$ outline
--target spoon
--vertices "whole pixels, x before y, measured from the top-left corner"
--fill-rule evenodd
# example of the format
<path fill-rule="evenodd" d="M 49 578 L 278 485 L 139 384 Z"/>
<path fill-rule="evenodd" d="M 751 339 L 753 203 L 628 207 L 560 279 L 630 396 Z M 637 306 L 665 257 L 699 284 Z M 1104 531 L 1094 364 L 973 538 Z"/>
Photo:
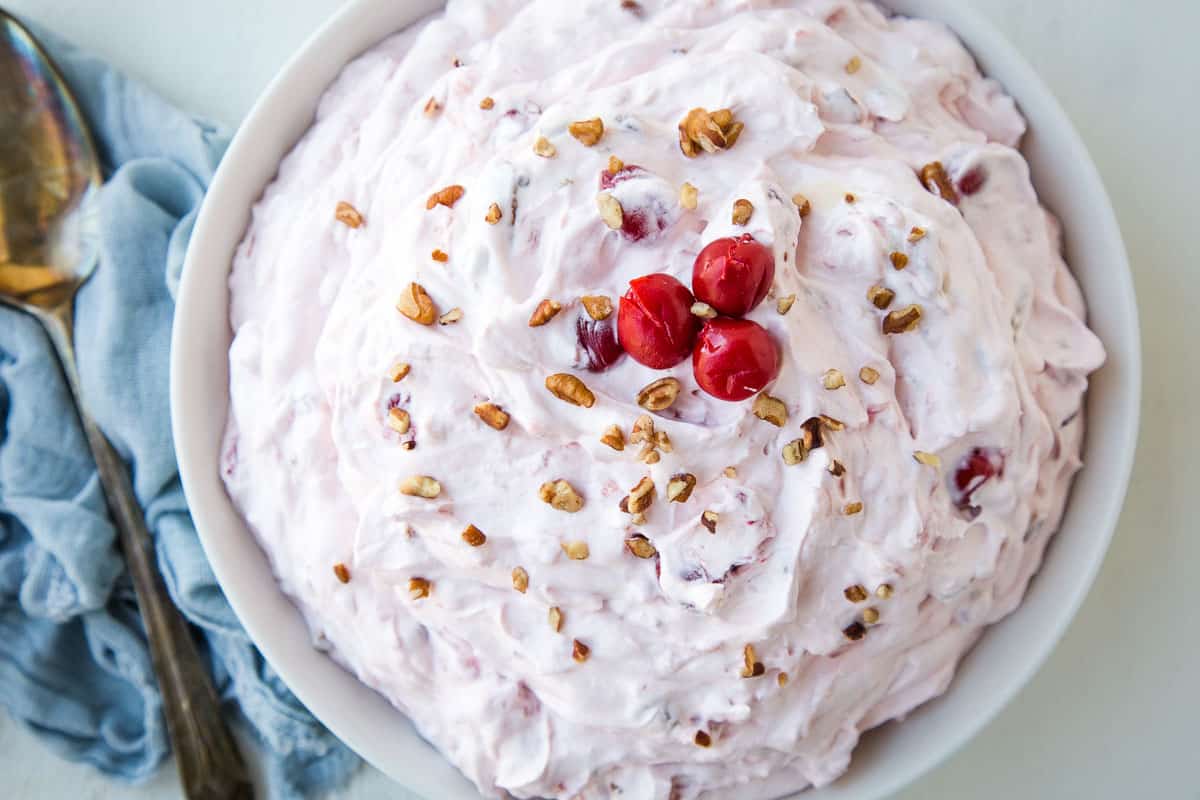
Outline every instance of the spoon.
<path fill-rule="evenodd" d="M 76 364 L 73 331 L 73 309 L 75 294 L 95 270 L 98 262 L 98 221 L 95 199 L 102 181 L 98 159 L 88 127 L 67 85 L 40 45 L 14 18 L 0 10 L 0 302 L 30 313 L 42 323 L 53 344 L 79 414 L 136 591 L 162 696 L 169 735 L 176 753 L 185 795 L 194 800 L 249 800 L 254 792 L 232 736 L 222 717 L 218 698 L 183 615 L 172 603 L 158 569 L 153 545 L 123 460 L 85 410 Z"/>

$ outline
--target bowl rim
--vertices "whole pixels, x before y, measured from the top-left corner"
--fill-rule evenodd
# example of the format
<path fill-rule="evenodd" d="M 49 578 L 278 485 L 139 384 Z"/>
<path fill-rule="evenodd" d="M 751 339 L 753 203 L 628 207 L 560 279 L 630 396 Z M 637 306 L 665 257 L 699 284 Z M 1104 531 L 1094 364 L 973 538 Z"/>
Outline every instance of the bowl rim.
<path fill-rule="evenodd" d="M 205 554 L 238 619 L 271 666 L 302 703 L 350 748 L 402 785 L 430 797 L 477 797 L 471 785 L 430 746 L 421 741 L 403 714 L 312 645 L 304 621 L 269 574 L 271 591 L 262 592 L 261 573 L 268 563 L 225 491 L 219 473 L 220 440 L 214 442 L 194 420 L 219 421 L 222 432 L 228 408 L 228 362 L 219 376 L 192 366 L 212 362 L 215 351 L 228 354 L 228 278 L 233 249 L 243 236 L 252 203 L 274 177 L 279 159 L 262 159 L 262 151 L 286 153 L 310 125 L 318 98 L 343 66 L 367 48 L 402 28 L 387 23 L 406 16 L 412 22 L 443 4 L 437 0 L 353 0 L 310 36 L 263 91 L 237 132 L 216 173 L 195 224 L 179 289 L 171 342 L 170 395 L 173 434 L 183 487 Z M 878 734 L 863 737 L 847 775 L 826 788 L 802 794 L 805 800 L 880 798 L 901 789 L 949 757 L 988 724 L 1020 691 L 1047 660 L 1086 597 L 1107 552 L 1130 481 L 1140 422 L 1141 351 L 1136 295 L 1119 225 L 1099 172 L 1067 114 L 1029 64 L 980 13 L 955 0 L 881 0 L 883 5 L 898 13 L 943 21 L 966 45 L 985 75 L 998 76 L 1029 118 L 1032 105 L 1040 121 L 1039 132 L 1078 157 L 1069 167 L 1075 190 L 1089 198 L 1093 233 L 1110 260 L 1105 315 L 1118 335 L 1103 339 L 1111 361 L 1094 376 L 1087 400 L 1089 427 L 1092 431 L 1096 375 L 1117 373 L 1106 384 L 1105 408 L 1114 405 L 1126 424 L 1105 428 L 1102 449 L 1116 457 L 1083 468 L 1076 477 L 1064 518 L 1038 572 L 1046 572 L 1078 503 L 1081 482 L 1105 468 L 1104 491 L 1090 492 L 1091 539 L 1072 549 L 1080 551 L 1067 592 L 1057 588 L 1057 603 L 1044 607 L 1040 635 L 1027 644 L 1017 670 L 979 679 L 981 695 L 968 718 L 956 722 L 936 741 L 907 748 L 916 752 L 868 777 L 854 775 Z M 960 664 L 950 690 L 911 713 L 906 729 L 954 696 L 973 651 Z M 1037 575 L 1021 605 L 1007 618 L 985 630 L 979 646 L 1035 611 L 1026 608 L 1037 585 Z M 213 281 L 220 281 L 225 307 L 212 311 Z M 383 732 L 404 738 L 405 763 L 396 763 L 397 747 Z M 1085 445 L 1089 459 L 1101 442 L 1090 432 Z M 258 556 L 245 549 L 247 537 Z"/>

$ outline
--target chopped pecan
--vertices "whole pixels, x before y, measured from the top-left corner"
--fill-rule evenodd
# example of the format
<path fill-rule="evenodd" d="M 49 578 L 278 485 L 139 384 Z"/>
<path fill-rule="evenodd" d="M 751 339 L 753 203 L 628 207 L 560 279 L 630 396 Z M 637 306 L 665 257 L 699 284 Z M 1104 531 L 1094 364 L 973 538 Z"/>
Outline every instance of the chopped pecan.
<path fill-rule="evenodd" d="M 558 302 L 548 298 L 540 301 L 531 316 L 528 322 L 528 327 L 539 327 L 545 325 L 561 311 L 562 307 Z"/>
<path fill-rule="evenodd" d="M 438 318 L 438 323 L 443 326 L 458 323 L 462 318 L 464 313 L 461 308 L 455 307 Z"/>
<path fill-rule="evenodd" d="M 422 577 L 412 577 L 409 581 L 408 587 L 410 595 L 414 600 L 428 597 L 432 589 L 432 585 L 430 581 Z"/>
<path fill-rule="evenodd" d="M 486 222 L 493 225 L 497 224 L 502 218 L 502 211 L 499 205 L 494 202 L 489 205 L 488 211 L 485 217 Z"/>
<path fill-rule="evenodd" d="M 562 610 L 557 606 L 551 606 L 548 612 L 548 621 L 553 631 L 561 633 L 564 617 Z"/>
<path fill-rule="evenodd" d="M 807 217 L 811 212 L 812 208 L 811 203 L 805 195 L 799 193 L 792 195 L 792 201 L 797 208 L 799 216 L 803 219 Z"/>
<path fill-rule="evenodd" d="M 686 210 L 693 210 L 697 208 L 698 204 L 698 188 L 688 182 L 684 182 L 680 188 L 679 199 L 680 206 Z"/>
<path fill-rule="evenodd" d="M 710 734 L 702 730 L 698 730 L 694 736 L 694 743 L 698 746 L 704 748 L 710 748 L 712 741 Z"/>
<path fill-rule="evenodd" d="M 348 568 L 343 562 L 338 562 L 333 565 L 333 571 L 337 579 L 343 584 L 347 584 L 350 580 L 350 573 Z"/>
<path fill-rule="evenodd" d="M 863 610 L 862 617 L 863 622 L 869 625 L 873 625 L 877 623 L 879 619 L 879 612 L 875 607 L 870 607 Z"/>
<path fill-rule="evenodd" d="M 843 513 L 848 516 L 857 514 L 862 512 L 864 506 L 862 502 L 858 501 L 854 501 L 845 505 L 843 509 Z"/>
<path fill-rule="evenodd" d="M 882 329 L 885 334 L 896 334 L 913 331 L 917 328 L 923 315 L 920 305 L 910 305 L 905 308 L 890 312 L 883 320 Z"/>
<path fill-rule="evenodd" d="M 844 387 L 846 383 L 843 373 L 839 370 L 835 368 L 830 368 L 822 376 L 823 387 L 827 390 L 835 390 Z"/>
<path fill-rule="evenodd" d="M 403 495 L 430 499 L 437 498 L 441 492 L 441 486 L 438 481 L 428 476 L 416 475 L 407 478 L 401 482 L 399 490 Z"/>
<path fill-rule="evenodd" d="M 575 661 L 579 663 L 587 662 L 590 652 L 590 647 L 576 638 L 573 642 L 572 656 Z"/>
<path fill-rule="evenodd" d="M 394 431 L 402 435 L 408 433 L 410 426 L 410 414 L 405 410 L 397 407 L 389 409 L 387 417 L 387 425 Z"/>
<path fill-rule="evenodd" d="M 712 307 L 709 304 L 697 301 L 692 305 L 690 310 L 692 314 L 702 319 L 714 319 L 719 313 Z"/>
<path fill-rule="evenodd" d="M 731 218 L 733 224 L 739 226 L 743 226 L 747 224 L 751 218 L 754 212 L 754 206 L 748 199 L 740 198 L 734 202 Z"/>
<path fill-rule="evenodd" d="M 430 97 L 427 101 L 423 109 L 424 115 L 430 117 L 434 116 L 441 111 L 442 106 L 435 98 Z"/>
<path fill-rule="evenodd" d="M 564 480 L 558 479 L 541 484 L 539 491 L 539 496 L 541 500 L 556 509 L 570 513 L 578 512 L 584 506 L 584 499 L 571 484 Z"/>
<path fill-rule="evenodd" d="M 510 415 L 505 412 L 500 406 L 492 403 L 481 403 L 475 405 L 473 409 L 474 413 L 485 423 L 496 430 L 504 430 L 510 422 Z"/>
<path fill-rule="evenodd" d="M 941 458 L 935 454 L 923 451 L 915 451 L 913 455 L 915 460 L 919 463 L 928 466 L 936 468 L 940 468 L 941 464 Z"/>
<path fill-rule="evenodd" d="M 757 660 L 755 649 L 752 644 L 745 644 L 743 651 L 743 668 L 740 673 L 741 677 L 746 678 L 761 677 L 765 672 L 765 668 L 763 664 Z"/>
<path fill-rule="evenodd" d="M 702 526 L 708 530 L 711 534 L 715 534 L 719 520 L 718 513 L 710 510 L 706 510 L 701 514 L 700 521 Z"/>
<path fill-rule="evenodd" d="M 581 302 L 589 316 L 594 320 L 598 321 L 602 321 L 610 317 L 614 309 L 612 301 L 609 297 L 602 295 L 586 295 L 581 298 Z"/>
<path fill-rule="evenodd" d="M 843 593 L 845 597 L 849 602 L 857 604 L 865 601 L 868 597 L 867 590 L 860 584 L 855 584 L 845 588 Z"/>
<path fill-rule="evenodd" d="M 670 478 L 667 487 L 667 498 L 669 502 L 685 503 L 689 499 L 697 483 L 697 477 L 690 473 L 677 473 Z"/>
<path fill-rule="evenodd" d="M 523 594 L 526 592 L 529 584 L 529 577 L 527 571 L 522 567 L 518 566 L 512 570 L 511 577 L 513 588 L 517 591 Z"/>
<path fill-rule="evenodd" d="M 651 506 L 655 498 L 655 486 L 653 480 L 647 476 L 640 479 L 638 483 L 631 489 L 625 504 L 629 514 L 638 514 L 644 512 Z"/>
<path fill-rule="evenodd" d="M 944 167 L 939 160 L 924 165 L 920 172 L 920 178 L 923 185 L 931 192 L 937 194 L 943 199 L 952 204 L 958 205 L 959 200 L 958 195 Z"/>
<path fill-rule="evenodd" d="M 553 158 L 557 152 L 556 148 L 553 143 L 543 136 L 539 136 L 535 141 L 533 149 L 538 156 L 545 158 Z"/>
<path fill-rule="evenodd" d="M 588 544 L 584 541 L 577 541 L 564 542 L 560 544 L 561 548 L 570 560 L 586 560 L 590 554 L 590 550 Z"/>
<path fill-rule="evenodd" d="M 786 315 L 792 308 L 796 300 L 796 294 L 789 294 L 778 299 L 776 304 L 777 312 L 781 315 Z"/>
<path fill-rule="evenodd" d="M 421 285 L 414 282 L 408 284 L 402 292 L 396 306 L 397 310 L 408 319 L 423 325 L 432 325 L 438 317 L 437 309 L 432 299 Z"/>
<path fill-rule="evenodd" d="M 886 310 L 894 300 L 896 293 L 892 290 L 878 285 L 874 285 L 867 291 L 867 298 L 878 310 Z"/>
<path fill-rule="evenodd" d="M 624 541 L 625 546 L 630 553 L 640 559 L 649 559 L 654 557 L 658 553 L 653 544 L 642 534 L 634 534 Z"/>
<path fill-rule="evenodd" d="M 604 134 L 604 123 L 599 117 L 587 120 L 572 122 L 568 127 L 568 131 L 571 135 L 585 146 L 590 147 L 598 143 Z"/>
<path fill-rule="evenodd" d="M 885 583 L 878 586 L 875 591 L 876 596 L 881 599 L 889 599 L 893 596 L 894 590 L 890 584 Z"/>
<path fill-rule="evenodd" d="M 461 537 L 466 543 L 472 547 L 479 547 L 486 543 L 486 535 L 474 525 L 470 524 L 462 532 Z"/>
<path fill-rule="evenodd" d="M 353 229 L 361 227 L 364 223 L 364 219 L 360 212 L 353 206 L 349 203 L 344 201 L 339 201 L 336 206 L 335 213 L 335 219 L 345 225 Z"/>
<path fill-rule="evenodd" d="M 915 243 L 925 237 L 926 232 L 922 227 L 913 226 L 907 238 L 909 242 Z"/>
<path fill-rule="evenodd" d="M 487 96 L 480 101 L 479 108 L 483 110 L 491 110 L 495 104 L 493 98 L 489 96 Z"/>
<path fill-rule="evenodd" d="M 623 451 L 625 447 L 625 439 L 622 431 L 620 427 L 614 424 L 607 427 L 600 439 L 602 443 L 617 451 Z"/>
<path fill-rule="evenodd" d="M 855 55 L 846 62 L 844 69 L 847 74 L 856 74 L 861 68 L 863 63 L 861 57 Z"/>
<path fill-rule="evenodd" d="M 426 204 L 426 209 L 431 210 L 438 205 L 442 205 L 448 207 L 453 207 L 458 200 L 464 195 L 465 189 L 460 185 L 450 185 L 439 190 L 430 195 Z"/>
<path fill-rule="evenodd" d="M 909 259 L 907 255 L 898 251 L 894 251 L 890 253 L 889 258 L 895 270 L 903 270 L 908 265 Z"/>
<path fill-rule="evenodd" d="M 785 403 L 779 399 L 761 391 L 756 397 L 752 407 L 752 413 L 758 418 L 778 427 L 783 427 L 788 421 L 788 412 Z"/>
<path fill-rule="evenodd" d="M 432 260 L 442 263 L 446 263 L 449 259 L 449 255 L 444 251 L 440 249 L 434 249 L 431 254 Z"/>
<path fill-rule="evenodd" d="M 880 372 L 869 366 L 863 366 L 859 372 L 859 377 L 862 382 L 871 385 L 875 384 L 880 376 Z"/>
<path fill-rule="evenodd" d="M 581 380 L 575 376 L 567 373 L 557 373 L 547 377 L 545 384 L 546 388 L 557 398 L 571 404 L 591 409 L 595 402 L 595 396 Z"/>
<path fill-rule="evenodd" d="M 677 398 L 681 390 L 681 384 L 676 378 L 666 377 L 654 381 L 641 389 L 637 396 L 637 402 L 639 406 L 653 412 L 663 411 L 671 406 Z"/>
<path fill-rule="evenodd" d="M 624 220 L 624 212 L 620 203 L 611 193 L 603 192 L 597 195 L 597 206 L 602 220 L 609 229 L 616 230 L 621 230 Z"/>
<path fill-rule="evenodd" d="M 397 362 L 388 370 L 388 376 L 393 383 L 397 383 L 403 380 L 411 372 L 411 365 L 405 362 Z"/>
<path fill-rule="evenodd" d="M 610 155 L 607 164 L 607 168 L 610 173 L 615 174 L 624 170 L 625 166 L 624 162 L 620 158 L 615 155 Z"/>
<path fill-rule="evenodd" d="M 697 157 L 701 152 L 715 153 L 733 146 L 743 129 L 742 123 L 735 121 L 730 109 L 723 109 L 710 113 L 702 108 L 692 108 L 678 125 L 680 150 L 689 158 Z"/>

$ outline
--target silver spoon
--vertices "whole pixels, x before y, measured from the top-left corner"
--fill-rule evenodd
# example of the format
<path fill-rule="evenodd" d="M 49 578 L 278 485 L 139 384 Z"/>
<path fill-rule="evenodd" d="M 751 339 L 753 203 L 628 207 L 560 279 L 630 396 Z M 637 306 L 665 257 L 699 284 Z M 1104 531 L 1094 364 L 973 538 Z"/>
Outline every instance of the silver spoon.
<path fill-rule="evenodd" d="M 172 603 L 158 569 L 152 541 L 135 498 L 126 465 L 85 410 L 76 366 L 73 333 L 74 294 L 97 268 L 98 221 L 93 200 L 101 183 L 100 167 L 89 130 L 70 91 L 44 51 L 25 28 L 0 9 L 0 301 L 29 313 L 41 321 L 54 345 L 77 408 L 132 578 L 148 636 L 153 665 L 162 691 L 164 710 L 186 797 L 198 800 L 249 800 L 254 792 L 231 734 L 222 717 L 218 699 L 185 619 Z"/>

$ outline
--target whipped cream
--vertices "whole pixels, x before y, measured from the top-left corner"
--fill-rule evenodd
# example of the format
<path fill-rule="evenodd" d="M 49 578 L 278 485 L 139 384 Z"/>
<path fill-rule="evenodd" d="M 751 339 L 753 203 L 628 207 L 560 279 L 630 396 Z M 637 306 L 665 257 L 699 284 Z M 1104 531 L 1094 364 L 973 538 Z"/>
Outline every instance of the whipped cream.
<path fill-rule="evenodd" d="M 322 649 L 397 705 L 489 798 L 764 798 L 837 778 L 861 734 L 945 691 L 962 656 L 986 627 L 1015 609 L 1058 523 L 1079 457 L 1086 378 L 1105 358 L 1062 257 L 1058 224 L 1039 204 L 1017 144 L 1025 126 L 1012 101 L 941 24 L 892 16 L 860 0 L 696 1 L 451 0 L 445 14 L 388 39 L 350 64 L 323 98 L 315 121 L 259 201 L 231 273 L 231 410 L 222 466 L 227 486 Z M 775 251 L 774 294 L 747 316 L 768 329 L 783 354 L 780 376 L 766 390 L 788 409 L 782 428 L 698 390 L 689 362 L 653 371 L 625 357 L 604 372 L 589 372 L 575 334 L 585 294 L 619 298 L 632 278 L 663 271 L 689 285 L 693 258 L 708 241 L 748 232 Z M 670 375 L 683 384 L 678 400 L 652 419 L 672 444 L 647 465 L 637 443 L 617 452 L 600 440 L 611 424 L 630 437 L 641 387 Z M 745 128 L 731 149 L 685 158 L 676 126 L 695 107 L 730 110 Z M 646 172 L 611 189 L 624 208 L 653 222 L 639 242 L 607 227 L 597 208 L 600 174 L 612 155 Z M 410 282 L 424 286 L 441 313 L 462 309 L 454 324 L 420 326 L 395 309 Z M 818 414 L 844 423 L 798 463 L 786 464 L 782 452 Z M 871 287 L 894 291 L 892 310 L 920 306 L 916 330 L 885 335 Z M 555 372 L 577 375 L 596 397 L 590 409 L 560 401 L 543 384 Z M 577 514 L 543 503 L 538 487 L 561 478 L 584 498 Z M 656 498 L 640 522 L 618 506 L 643 477 L 654 481 Z M 920 169 L 936 160 L 956 187 L 957 205 L 921 184 Z M 605 133 L 589 148 L 568 133 L 570 123 L 600 117 Z M 409 476 L 431 476 L 441 487 L 433 499 L 399 492 Z M 697 478 L 687 502 L 668 502 L 667 485 L 680 472 Z M 501 406 L 511 421 L 498 431 L 472 412 L 481 402 Z M 544 298 L 564 306 L 545 326 L 528 325 Z M 362 213 L 360 228 L 333 220 L 339 201 Z M 425 205 L 447 185 L 465 189 L 454 205 Z M 624 540 L 645 536 L 657 555 L 637 558 Z M 730 220 L 735 199 L 755 206 L 745 227 Z M 678 200 L 685 181 L 699 190 L 694 210 Z M 393 407 L 408 413 L 406 433 L 388 424 Z M 463 540 L 469 524 L 487 537 L 478 547 Z M 827 371 L 839 370 L 846 385 L 825 389 Z M 534 152 L 540 137 L 553 144 L 553 158 Z M 812 205 L 802 219 L 792 198 L 799 193 Z M 400 362 L 412 369 L 399 383 L 389 373 Z M 513 588 L 517 567 L 528 577 L 525 592 Z"/>

